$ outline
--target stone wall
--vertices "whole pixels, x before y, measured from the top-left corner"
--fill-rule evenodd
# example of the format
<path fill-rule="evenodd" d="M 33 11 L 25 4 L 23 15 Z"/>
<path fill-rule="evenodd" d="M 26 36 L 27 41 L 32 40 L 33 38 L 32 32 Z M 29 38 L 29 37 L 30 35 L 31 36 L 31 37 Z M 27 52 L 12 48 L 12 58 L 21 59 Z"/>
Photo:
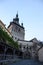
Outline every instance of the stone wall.
<path fill-rule="evenodd" d="M 38 52 L 39 61 L 42 61 L 43 63 L 43 46 Z"/>

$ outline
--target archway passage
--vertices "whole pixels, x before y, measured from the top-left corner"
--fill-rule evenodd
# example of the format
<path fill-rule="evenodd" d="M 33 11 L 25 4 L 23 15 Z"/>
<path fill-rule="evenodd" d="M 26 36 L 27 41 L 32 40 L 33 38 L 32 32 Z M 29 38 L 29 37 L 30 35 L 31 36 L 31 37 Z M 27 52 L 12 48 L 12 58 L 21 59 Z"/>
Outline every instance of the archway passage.
<path fill-rule="evenodd" d="M 11 55 L 13 55 L 13 50 L 10 48 L 8 48 L 6 52 L 6 54 Z"/>
<path fill-rule="evenodd" d="M 9 59 L 13 58 L 13 49 L 9 48 L 8 48 L 6 52 L 6 57 L 4 58 Z"/>
<path fill-rule="evenodd" d="M 0 60 L 4 59 L 4 46 L 0 45 Z"/>
<path fill-rule="evenodd" d="M 20 58 L 22 58 L 23 53 L 21 53 L 23 52 L 19 50 L 15 50 L 15 54 Z"/>
<path fill-rule="evenodd" d="M 31 53 L 29 51 L 25 51 L 23 54 L 24 57 L 22 58 L 26 59 L 30 59 L 31 57 Z"/>

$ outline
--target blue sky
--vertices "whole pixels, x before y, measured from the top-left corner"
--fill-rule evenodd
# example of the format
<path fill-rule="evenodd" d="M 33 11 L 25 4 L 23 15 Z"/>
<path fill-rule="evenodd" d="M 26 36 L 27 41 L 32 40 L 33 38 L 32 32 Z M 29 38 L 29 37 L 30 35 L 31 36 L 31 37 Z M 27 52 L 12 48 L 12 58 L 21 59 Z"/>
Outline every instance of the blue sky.
<path fill-rule="evenodd" d="M 25 39 L 28 40 L 29 40 L 35 37 L 39 40 L 43 41 L 43 0 L 0 0 L 0 18 L 3 22 L 3 23 L 7 25 L 5 26 L 8 26 L 11 20 L 12 22 L 13 18 L 15 18 L 17 11 L 18 11 L 20 21 L 19 21 L 21 25 L 22 21 L 24 23 L 25 31 Z"/>

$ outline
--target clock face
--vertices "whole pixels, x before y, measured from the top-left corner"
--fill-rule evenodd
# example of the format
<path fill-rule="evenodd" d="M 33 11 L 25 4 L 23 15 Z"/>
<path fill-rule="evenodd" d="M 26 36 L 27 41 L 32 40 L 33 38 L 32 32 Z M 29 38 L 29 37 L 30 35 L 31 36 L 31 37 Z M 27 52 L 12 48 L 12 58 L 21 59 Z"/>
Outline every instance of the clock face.
<path fill-rule="evenodd" d="M 19 32 L 20 32 L 20 28 L 17 26 L 16 26 L 14 31 Z"/>

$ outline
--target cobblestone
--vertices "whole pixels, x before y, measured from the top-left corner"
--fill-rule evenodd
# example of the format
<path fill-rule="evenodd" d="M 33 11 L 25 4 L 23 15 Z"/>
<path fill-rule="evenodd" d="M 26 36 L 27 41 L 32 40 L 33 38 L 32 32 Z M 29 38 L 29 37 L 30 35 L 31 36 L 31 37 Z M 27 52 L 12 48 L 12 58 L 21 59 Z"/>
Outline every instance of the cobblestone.
<path fill-rule="evenodd" d="M 14 63 L 8 65 L 43 65 L 43 63 L 38 61 L 32 60 L 21 60 L 21 61 Z"/>

